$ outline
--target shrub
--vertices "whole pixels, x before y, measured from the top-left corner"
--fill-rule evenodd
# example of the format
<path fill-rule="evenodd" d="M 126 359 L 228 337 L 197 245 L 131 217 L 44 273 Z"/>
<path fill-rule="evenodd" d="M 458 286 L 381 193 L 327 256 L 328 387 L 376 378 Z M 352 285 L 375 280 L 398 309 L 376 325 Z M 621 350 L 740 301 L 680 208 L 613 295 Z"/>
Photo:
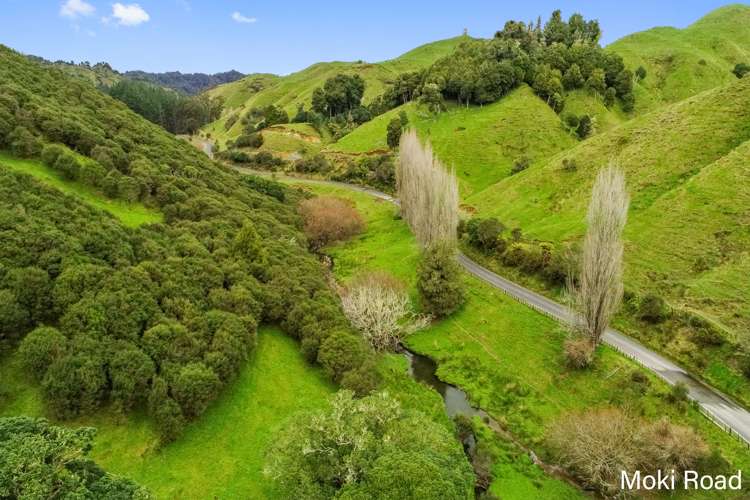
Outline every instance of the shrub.
<path fill-rule="evenodd" d="M 41 154 L 41 158 L 43 163 L 50 167 L 54 167 L 55 163 L 59 157 L 63 154 L 67 152 L 67 148 L 59 144 L 46 144 L 42 150 Z"/>
<path fill-rule="evenodd" d="M 647 71 L 646 70 L 643 66 L 639 66 L 636 70 L 635 72 L 635 76 L 640 80 L 641 80 L 645 79 L 647 75 Z"/>
<path fill-rule="evenodd" d="M 575 172 L 577 169 L 577 163 L 574 159 L 570 159 L 566 158 L 562 160 L 563 169 L 564 171 L 569 172 Z"/>
<path fill-rule="evenodd" d="M 122 342 L 117 344 L 115 351 L 109 363 L 109 377 L 111 381 L 111 396 L 121 410 L 126 410 L 138 403 L 144 401 L 152 378 L 155 374 L 155 365 L 151 358 L 131 342 Z"/>
<path fill-rule="evenodd" d="M 27 334 L 19 346 L 18 353 L 22 364 L 25 370 L 38 380 L 43 379 L 49 366 L 65 354 L 67 346 L 67 339 L 56 328 L 48 327 L 39 327 Z"/>
<path fill-rule="evenodd" d="M 638 307 L 638 316 L 640 319 L 654 324 L 663 322 L 668 317 L 668 309 L 664 300 L 659 296 L 652 293 L 649 293 L 640 300 Z"/>
<path fill-rule="evenodd" d="M 168 443 L 175 440 L 183 432 L 185 425 L 185 419 L 178 403 L 168 395 L 168 385 L 164 379 L 160 377 L 155 377 L 152 384 L 148 397 L 148 404 L 149 414 L 153 417 L 160 434 L 161 443 Z"/>
<path fill-rule="evenodd" d="M 294 164 L 294 170 L 299 173 L 317 173 L 324 174 L 330 171 L 332 167 L 323 154 L 317 154 L 310 158 L 297 160 Z"/>
<path fill-rule="evenodd" d="M 377 389 L 381 382 L 381 378 L 379 374 L 377 365 L 374 358 L 370 357 L 360 366 L 345 373 L 341 381 L 341 387 L 352 391 L 358 396 L 364 396 Z"/>
<path fill-rule="evenodd" d="M 505 229 L 505 226 L 495 218 L 479 219 L 481 218 L 472 218 L 465 224 L 464 229 L 469 238 L 469 243 L 487 253 L 497 251 L 498 247 L 506 243 L 499 237 Z"/>
<path fill-rule="evenodd" d="M 530 159 L 524 156 L 515 160 L 511 168 L 511 175 L 516 174 L 526 169 L 530 166 Z"/>
<path fill-rule="evenodd" d="M 108 381 L 105 366 L 105 361 L 102 356 L 103 349 L 99 343 L 90 339 L 77 339 L 70 347 L 67 354 L 61 357 L 49 366 L 43 381 L 43 390 L 54 414 L 61 418 L 69 418 L 88 413 L 98 408 L 104 397 Z"/>
<path fill-rule="evenodd" d="M 234 142 L 233 146 L 237 148 L 246 147 L 254 148 L 258 148 L 262 146 L 264 141 L 262 134 L 255 132 L 257 133 L 246 134 L 240 135 Z"/>
<path fill-rule="evenodd" d="M 565 113 L 563 116 L 563 120 L 566 125 L 570 128 L 572 129 L 576 129 L 578 127 L 579 123 L 579 117 L 572 113 Z"/>
<path fill-rule="evenodd" d="M 36 157 L 42 151 L 42 143 L 40 139 L 24 127 L 18 126 L 9 134 L 7 140 L 13 153 L 18 156 L 26 158 Z"/>
<path fill-rule="evenodd" d="M 335 381 L 340 382 L 344 374 L 361 366 L 367 356 L 367 349 L 361 338 L 351 333 L 339 332 L 332 332 L 323 340 L 318 351 L 318 361 L 328 375 Z"/>
<path fill-rule="evenodd" d="M 594 348 L 589 339 L 582 337 L 574 337 L 566 340 L 564 344 L 564 350 L 566 362 L 568 366 L 574 369 L 583 369 L 590 366 L 594 357 Z"/>
<path fill-rule="evenodd" d="M 749 65 L 745 63 L 739 63 L 734 66 L 734 67 L 732 71 L 734 75 L 738 78 L 743 78 L 746 74 L 750 73 L 750 65 Z"/>
<path fill-rule="evenodd" d="M 363 220 L 352 203 L 342 199 L 333 197 L 317 197 L 301 202 L 300 207 L 300 212 L 304 220 L 304 230 L 313 249 L 319 249 L 333 242 L 345 240 L 363 231 L 365 226 Z"/>
<path fill-rule="evenodd" d="M 425 311 L 437 317 L 444 317 L 453 313 L 463 304 L 465 297 L 460 267 L 456 259 L 456 250 L 451 244 L 439 242 L 431 245 L 424 250 L 417 271 L 418 277 L 417 286 Z"/>
<path fill-rule="evenodd" d="M 395 117 L 390 120 L 387 126 L 387 137 L 386 137 L 388 146 L 392 149 L 396 149 L 399 145 L 400 140 L 403 127 L 400 117 Z"/>
<path fill-rule="evenodd" d="M 66 178 L 70 180 L 74 180 L 78 179 L 80 166 L 78 161 L 75 155 L 69 152 L 64 152 L 58 156 L 53 166 L 53 168 L 62 174 Z"/>
<path fill-rule="evenodd" d="M 588 115 L 582 115 L 579 120 L 579 124 L 576 128 L 576 134 L 579 139 L 584 139 L 590 135 L 593 129 L 593 123 L 591 117 Z"/>
<path fill-rule="evenodd" d="M 176 376 L 172 386 L 175 399 L 180 406 L 184 414 L 189 417 L 196 417 L 203 413 L 221 384 L 217 375 L 209 368 L 204 364 L 200 362 L 192 362 L 182 367 Z"/>
<path fill-rule="evenodd" d="M 677 404 L 681 404 L 687 402 L 688 398 L 689 390 L 687 386 L 684 382 L 678 382 L 670 387 L 670 391 L 667 398 L 671 403 Z"/>

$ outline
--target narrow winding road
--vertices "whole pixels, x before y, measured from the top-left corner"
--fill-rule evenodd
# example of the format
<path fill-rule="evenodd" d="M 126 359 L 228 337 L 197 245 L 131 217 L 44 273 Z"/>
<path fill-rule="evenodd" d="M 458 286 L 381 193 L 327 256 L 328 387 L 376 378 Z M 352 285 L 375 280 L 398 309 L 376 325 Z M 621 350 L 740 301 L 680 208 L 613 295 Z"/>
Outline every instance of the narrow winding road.
<path fill-rule="evenodd" d="M 608 328 L 602 338 L 605 343 L 653 372 L 671 385 L 682 382 L 688 387 L 688 397 L 697 402 L 702 412 L 715 423 L 750 446 L 750 412 L 717 390 L 705 384 L 671 361 L 646 347 L 637 341 L 616 330 Z M 565 306 L 500 276 L 477 263 L 462 253 L 459 253 L 458 260 L 465 270 L 488 284 L 541 313 L 559 321 L 568 322 L 571 318 L 571 311 Z M 332 185 L 368 194 L 372 196 L 398 205 L 399 201 L 395 197 L 373 189 L 341 182 L 280 176 L 283 180 L 306 183 Z M 237 171 L 257 175 L 269 176 L 269 173 L 240 168 Z"/>

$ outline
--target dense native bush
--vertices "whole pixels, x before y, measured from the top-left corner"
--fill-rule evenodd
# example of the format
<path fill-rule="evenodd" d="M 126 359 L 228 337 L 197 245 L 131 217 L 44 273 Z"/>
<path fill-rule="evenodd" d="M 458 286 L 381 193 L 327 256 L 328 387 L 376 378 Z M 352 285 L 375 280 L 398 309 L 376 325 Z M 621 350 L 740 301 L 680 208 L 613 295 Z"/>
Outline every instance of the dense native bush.
<path fill-rule="evenodd" d="M 332 166 L 323 154 L 317 154 L 308 158 L 303 158 L 295 161 L 293 166 L 295 172 L 308 174 L 327 174 L 332 168 Z"/>
<path fill-rule="evenodd" d="M 258 148 L 262 146 L 264 141 L 261 133 L 254 133 L 241 135 L 232 143 L 231 147 L 241 148 L 243 147 Z"/>
<path fill-rule="evenodd" d="M 46 420 L 25 417 L 0 418 L 0 495 L 4 498 L 107 498 L 127 500 L 144 500 L 152 498 L 148 491 L 131 481 L 107 473 L 88 457 L 92 447 L 96 431 L 92 428 L 72 429 L 50 425 Z"/>
<path fill-rule="evenodd" d="M 142 118 L 86 82 L 72 79 L 54 68 L 44 68 L 0 46 L 0 113 L 2 140 L 15 152 L 40 159 L 114 196 L 135 199 L 163 213 L 165 222 L 128 229 L 112 216 L 46 186 L 29 176 L 0 168 L 0 343 L 5 347 L 19 345 L 21 363 L 38 378 L 49 409 L 58 417 L 74 417 L 111 403 L 122 410 L 145 406 L 167 441 L 178 436 L 186 421 L 199 415 L 241 369 L 255 345 L 256 326 L 261 321 L 277 322 L 315 355 L 324 342 L 326 367 L 341 383 L 374 387 L 379 380 L 365 370 L 373 351 L 349 327 L 334 293 L 328 288 L 316 259 L 309 254 L 296 208 L 300 195 L 274 182 L 243 176 L 210 161 L 204 154 Z M 352 337 L 362 349 L 352 348 Z"/>
<path fill-rule="evenodd" d="M 396 178 L 396 168 L 392 156 L 385 154 L 371 157 L 367 156 L 354 161 L 349 161 L 344 171 L 332 178 L 336 180 L 351 183 L 363 184 L 368 185 L 387 192 L 393 192 L 395 188 Z"/>
<path fill-rule="evenodd" d="M 440 111 L 442 98 L 454 100 L 461 104 L 484 104 L 496 101 L 522 83 L 526 83 L 558 113 L 563 109 L 566 91 L 585 88 L 601 97 L 606 105 L 611 106 L 618 98 L 625 111 L 631 111 L 634 101 L 632 89 L 633 73 L 625 68 L 622 58 L 616 54 L 604 51 L 599 44 L 601 32 L 597 21 L 587 21 L 579 14 L 574 14 L 565 22 L 557 9 L 545 24 L 510 21 L 490 40 L 466 38 L 451 54 L 439 60 L 423 71 L 403 74 L 380 96 L 371 103 L 370 108 L 373 114 L 379 114 L 411 100 L 422 102 L 432 111 Z"/>
<path fill-rule="evenodd" d="M 684 470 L 695 470 L 696 466 L 704 465 L 709 453 L 708 447 L 692 429 L 672 424 L 665 419 L 654 422 L 647 422 L 616 409 L 606 409 L 568 415 L 555 422 L 548 433 L 548 443 L 556 459 L 587 486 L 594 488 L 606 495 L 620 494 L 620 471 L 640 471 L 643 475 L 654 474 L 658 471 L 674 471 L 680 476 Z"/>
<path fill-rule="evenodd" d="M 324 499 L 334 498 L 411 499 L 441 498 L 448 499 L 473 499 L 474 475 L 459 444 L 447 429 L 418 412 L 404 410 L 397 401 L 382 393 L 356 400 L 347 392 L 339 392 L 332 400 L 329 409 L 302 414 L 287 424 L 268 454 L 265 472 L 277 482 L 284 496 L 289 498 Z"/>
<path fill-rule="evenodd" d="M 345 240 L 363 231 L 364 227 L 364 221 L 351 202 L 343 199 L 332 197 L 317 197 L 301 202 L 300 211 L 304 220 L 304 230 L 313 249 L 319 249 L 333 242 Z"/>

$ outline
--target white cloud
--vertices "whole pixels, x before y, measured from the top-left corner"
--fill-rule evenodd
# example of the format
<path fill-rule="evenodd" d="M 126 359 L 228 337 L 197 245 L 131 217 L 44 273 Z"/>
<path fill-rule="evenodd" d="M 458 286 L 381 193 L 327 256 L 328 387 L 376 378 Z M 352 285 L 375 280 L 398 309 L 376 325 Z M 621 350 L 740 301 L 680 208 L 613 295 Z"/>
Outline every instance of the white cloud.
<path fill-rule="evenodd" d="M 94 6 L 82 0 L 68 0 L 60 7 L 60 16 L 66 17 L 74 19 L 80 16 L 89 16 L 93 14 L 95 10 Z"/>
<path fill-rule="evenodd" d="M 253 17 L 247 17 L 236 11 L 232 13 L 231 18 L 235 21 L 239 23 L 254 23 L 258 20 L 257 19 Z"/>
<path fill-rule="evenodd" d="M 111 17 L 117 20 L 118 24 L 125 26 L 136 26 L 150 20 L 150 17 L 148 13 L 137 3 L 125 5 L 118 3 L 113 4 L 113 9 Z"/>

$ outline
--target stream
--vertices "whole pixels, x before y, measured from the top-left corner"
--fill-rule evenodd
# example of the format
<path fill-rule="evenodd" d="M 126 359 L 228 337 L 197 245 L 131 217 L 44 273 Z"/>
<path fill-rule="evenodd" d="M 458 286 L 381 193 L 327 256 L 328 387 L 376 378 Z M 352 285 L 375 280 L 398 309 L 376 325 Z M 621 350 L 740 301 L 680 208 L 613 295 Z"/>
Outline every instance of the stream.
<path fill-rule="evenodd" d="M 461 416 L 471 419 L 478 417 L 503 439 L 509 440 L 525 452 L 535 464 L 548 474 L 564 481 L 581 490 L 581 486 L 559 466 L 544 463 L 532 450 L 522 443 L 505 429 L 484 410 L 473 407 L 470 403 L 467 395 L 463 390 L 442 381 L 436 375 L 437 365 L 431 358 L 413 352 L 401 345 L 404 355 L 409 363 L 408 373 L 414 380 L 423 383 L 437 391 L 442 397 L 446 413 L 451 419 Z M 472 466 L 476 457 L 476 436 L 471 433 L 460 441 Z M 486 490 L 478 485 L 475 490 L 477 497 Z"/>
<path fill-rule="evenodd" d="M 491 418 L 482 410 L 472 407 L 465 392 L 458 388 L 442 381 L 436 375 L 437 367 L 436 363 L 428 357 L 406 350 L 404 354 L 409 362 L 409 375 L 416 380 L 424 383 L 436 390 L 441 396 L 444 402 L 446 413 L 451 418 L 461 415 L 471 419 L 475 416 L 479 416 L 484 420 Z"/>

